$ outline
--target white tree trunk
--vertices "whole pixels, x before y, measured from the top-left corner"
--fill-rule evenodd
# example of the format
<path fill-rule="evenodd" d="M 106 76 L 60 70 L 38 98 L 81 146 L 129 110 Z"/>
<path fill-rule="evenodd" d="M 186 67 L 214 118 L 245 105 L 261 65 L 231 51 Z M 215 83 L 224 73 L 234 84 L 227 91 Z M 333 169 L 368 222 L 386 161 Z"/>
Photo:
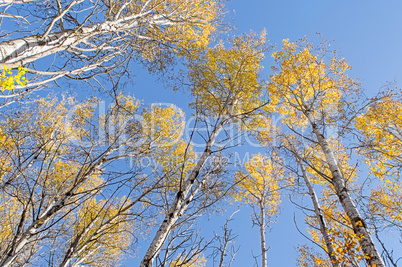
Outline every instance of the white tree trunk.
<path fill-rule="evenodd" d="M 356 236 L 359 237 L 359 242 L 366 259 L 368 266 L 385 267 L 381 257 L 376 248 L 365 223 L 353 201 L 345 185 L 345 180 L 340 171 L 337 162 L 327 141 L 319 129 L 312 114 L 309 110 L 304 110 L 304 112 L 318 141 L 318 142 L 324 153 L 326 162 L 327 163 L 332 174 L 332 183 L 340 202 L 350 221 Z"/>
<path fill-rule="evenodd" d="M 213 130 L 205 147 L 204 151 L 190 175 L 187 179 L 182 187 L 177 193 L 174 201 L 160 227 L 157 232 L 144 257 L 139 267 L 148 267 L 152 266 L 153 261 L 159 252 L 169 234 L 171 229 L 185 210 L 190 203 L 193 198 L 187 198 L 188 193 L 189 194 L 192 187 L 199 175 L 202 169 L 208 158 L 212 153 L 212 148 L 219 133 L 222 129 L 225 122 L 223 119 Z"/>
<path fill-rule="evenodd" d="M 170 20 L 165 19 L 160 15 L 155 15 L 152 17 L 146 17 L 147 14 L 138 14 L 112 21 L 107 21 L 69 30 L 48 34 L 44 37 L 35 35 L 21 38 L 0 43 L 0 63 L 10 67 L 17 67 L 21 65 L 25 65 L 41 58 L 63 51 L 67 51 L 77 45 L 86 42 L 91 38 L 97 36 L 110 36 L 109 42 L 116 38 L 116 40 L 121 40 L 121 37 L 111 37 L 115 34 L 130 31 L 138 27 L 140 22 L 149 26 L 159 26 L 172 24 Z M 104 47 L 100 44 L 98 44 L 97 50 L 118 50 L 120 47 Z"/>
<path fill-rule="evenodd" d="M 309 192 L 309 194 L 313 203 L 315 215 L 316 217 L 320 227 L 320 231 L 324 239 L 326 245 L 327 251 L 326 251 L 330 259 L 331 263 L 333 267 L 339 267 L 338 262 L 336 258 L 332 243 L 328 235 L 327 226 L 327 224 L 323 213 L 321 208 L 313 186 L 308 178 L 306 171 L 301 162 L 299 158 L 297 160 L 301 169 L 303 178 Z"/>
<path fill-rule="evenodd" d="M 265 234 L 266 216 L 265 211 L 264 204 L 263 206 L 262 199 L 259 204 L 260 206 L 260 226 L 259 224 L 260 231 L 261 247 L 262 263 L 262 267 L 267 267 L 267 252 Z"/>

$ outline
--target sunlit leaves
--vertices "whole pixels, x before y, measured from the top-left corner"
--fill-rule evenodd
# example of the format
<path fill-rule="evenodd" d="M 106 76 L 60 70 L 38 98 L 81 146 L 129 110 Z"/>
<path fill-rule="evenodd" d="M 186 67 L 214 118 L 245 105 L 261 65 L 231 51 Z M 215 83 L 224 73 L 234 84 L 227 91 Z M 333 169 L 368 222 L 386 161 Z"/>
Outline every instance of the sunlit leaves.
<path fill-rule="evenodd" d="M 142 125 L 144 134 L 152 141 L 152 146 L 157 147 L 163 147 L 170 146 L 178 141 L 183 133 L 185 124 L 185 116 L 182 110 L 172 105 L 170 106 L 163 107 L 159 105 L 154 105 L 144 111 L 142 115 L 143 117 Z"/>
<path fill-rule="evenodd" d="M 23 245 L 12 260 L 16 262 L 22 259 L 24 251 L 30 251 L 26 256 L 39 255 L 34 253 L 65 254 L 66 262 L 71 261 L 83 262 L 96 266 L 105 266 L 106 261 L 112 267 L 119 260 L 119 256 L 131 243 L 132 218 L 127 218 L 132 199 L 122 197 L 127 192 L 135 194 L 126 188 L 133 186 L 135 193 L 146 194 L 155 189 L 156 185 L 173 190 L 179 183 L 182 174 L 186 173 L 193 165 L 194 154 L 184 141 L 180 139 L 185 121 L 180 110 L 172 106 L 164 107 L 158 106 L 148 107 L 141 111 L 139 101 L 130 96 L 118 95 L 115 102 L 103 109 L 99 100 L 95 98 L 79 103 L 68 97 L 59 100 L 54 97 L 39 99 L 20 108 L 17 113 L 12 111 L 2 113 L 3 119 L 0 125 L 0 154 L 1 160 L 0 199 L 2 214 L 18 214 L 14 217 L 1 218 L 3 224 L 1 240 L 5 242 L 1 251 L 2 255 L 14 247 L 13 238 L 30 229 L 34 229 L 31 234 L 23 235 L 21 244 L 28 241 L 33 247 L 29 249 Z M 135 165 L 148 156 L 152 159 L 151 170 L 148 169 L 149 178 L 145 175 L 139 176 L 136 170 L 143 170 L 148 166 Z M 125 165 L 124 171 L 109 166 L 120 159 L 132 160 L 131 165 Z M 73 249 L 63 251 L 59 243 L 64 237 Z M 115 188 L 124 186 L 127 190 L 122 192 Z M 120 200 L 111 198 L 114 194 L 118 195 Z M 149 208 L 143 205 L 142 209 Z M 53 234 L 59 231 L 59 235 Z"/>
<path fill-rule="evenodd" d="M 359 244 L 359 238 L 353 231 L 348 218 L 340 208 L 337 203 L 336 196 L 331 190 L 325 189 L 320 200 L 322 212 L 327 223 L 326 228 L 330 243 L 334 252 L 337 265 L 347 264 L 344 266 L 354 266 L 358 264 L 358 262 L 366 260 Z M 332 266 L 328 257 L 313 252 L 312 250 L 306 249 L 308 247 L 300 247 L 300 261 L 304 262 L 304 266 L 322 266 Z M 314 243 L 318 244 L 327 251 L 326 244 L 319 230 L 317 218 L 316 216 L 308 216 L 306 219 L 306 223 L 311 227 L 307 229 Z"/>
<path fill-rule="evenodd" d="M 332 177 L 332 175 L 327 163 L 326 164 L 325 156 L 319 146 L 309 147 L 304 151 L 304 159 L 308 162 L 308 166 L 306 169 L 311 175 L 311 182 L 325 186 L 330 185 Z M 352 185 L 358 179 L 356 167 L 352 165 L 348 162 L 350 161 L 349 156 L 343 145 L 339 142 L 332 138 L 328 140 L 328 141 L 336 159 L 338 163 L 342 175 L 346 178 L 346 182 L 348 186 Z"/>
<path fill-rule="evenodd" d="M 272 54 L 277 65 L 273 69 L 275 73 L 271 78 L 268 88 L 271 100 L 270 109 L 283 115 L 283 122 L 296 128 L 303 128 L 307 126 L 307 120 L 303 115 L 304 110 L 308 110 L 317 117 L 321 117 L 327 124 L 335 123 L 336 117 L 342 113 L 343 104 L 341 98 L 353 94 L 357 92 L 357 84 L 344 73 L 350 68 L 347 63 L 343 58 L 338 58 L 334 55 L 328 59 L 326 47 L 322 46 L 316 49 L 305 40 L 294 43 L 284 40 L 282 49 Z"/>
<path fill-rule="evenodd" d="M 14 73 L 12 69 L 5 66 L 3 66 L 3 70 L 0 73 L 0 90 L 4 91 L 7 90 L 14 90 L 16 87 L 18 85 L 23 87 L 24 86 L 29 82 L 26 78 L 26 68 L 21 67 L 21 66 L 17 68 L 17 73 Z"/>
<path fill-rule="evenodd" d="M 361 151 L 367 158 L 366 162 L 368 163 L 372 172 L 378 177 L 383 179 L 387 176 L 393 175 L 397 176 L 401 175 L 400 171 L 402 156 L 401 158 L 402 142 L 401 138 L 402 120 L 402 103 L 397 96 L 389 95 L 382 99 L 374 102 L 368 107 L 365 113 L 356 118 L 356 127 L 363 135 L 362 146 Z"/>
<path fill-rule="evenodd" d="M 402 162 L 402 139 L 401 141 L 402 115 L 401 100 L 397 94 L 388 94 L 380 99 L 374 99 L 365 112 L 356 118 L 355 124 L 362 137 L 361 142 L 360 153 L 364 155 L 371 172 L 380 180 L 378 186 L 371 191 L 369 206 L 369 210 L 374 219 L 378 219 L 382 222 L 377 226 L 393 226 L 402 227 L 401 206 L 401 199 L 402 195 L 400 182 Z"/>
<path fill-rule="evenodd" d="M 0 196 L 0 241 L 1 244 L 6 244 L 12 241 L 14 234 L 17 229 L 18 225 L 18 217 L 14 215 L 21 213 L 22 207 L 17 198 L 2 193 Z M 3 252 L 3 247 L 0 252 Z"/>
<path fill-rule="evenodd" d="M 392 182 L 387 179 L 384 184 L 377 187 L 371 191 L 370 201 L 369 205 L 370 211 L 375 217 L 380 218 L 383 222 L 383 226 L 390 226 L 394 225 L 402 229 L 402 187 L 398 181 Z"/>
<path fill-rule="evenodd" d="M 220 1 L 212 0 L 188 0 L 184 1 L 180 0 L 139 0 L 127 2 L 118 0 L 110 2 L 109 16 L 115 16 L 119 15 L 128 16 L 136 15 L 143 18 L 144 25 L 149 24 L 149 26 L 144 28 L 133 29 L 135 35 L 141 36 L 138 41 L 139 43 L 139 53 L 143 59 L 151 61 L 160 58 L 159 68 L 168 62 L 163 62 L 163 57 L 166 56 L 167 47 L 161 44 L 169 44 L 179 56 L 188 56 L 193 53 L 205 49 L 209 42 L 213 33 L 217 27 L 217 20 L 222 8 Z"/>
<path fill-rule="evenodd" d="M 184 260 L 180 257 L 176 259 L 169 263 L 169 267 L 179 266 L 186 267 L 204 267 L 207 261 L 204 256 L 197 255 L 196 257 L 188 259 L 189 260 Z"/>
<path fill-rule="evenodd" d="M 237 37 L 229 41 L 231 47 L 227 48 L 221 43 L 212 48 L 207 49 L 207 51 L 191 61 L 189 65 L 189 80 L 191 83 L 191 92 L 196 100 L 189 105 L 203 114 L 210 115 L 216 115 L 229 114 L 233 116 L 244 114 L 253 111 L 261 105 L 262 87 L 259 80 L 259 74 L 262 68 L 260 64 L 265 50 L 265 32 L 262 32 L 260 36 L 252 34 Z"/>
<path fill-rule="evenodd" d="M 280 181 L 283 179 L 284 171 L 278 163 L 265 157 L 260 154 L 256 155 L 253 155 L 251 159 L 245 164 L 245 171 L 238 171 L 235 176 L 240 191 L 235 195 L 235 199 L 239 201 L 243 201 L 246 203 L 252 203 L 255 205 L 261 205 L 266 208 L 266 213 L 270 216 L 272 216 L 278 212 L 281 200 L 279 191 L 280 187 Z M 277 156 L 274 160 L 278 160 Z"/>
<path fill-rule="evenodd" d="M 325 256 L 320 253 L 318 253 L 313 250 L 308 246 L 307 245 L 297 246 L 299 256 L 297 260 L 301 267 L 328 267 L 332 266 L 331 264 Z"/>
<path fill-rule="evenodd" d="M 128 220 L 127 211 L 122 212 L 126 204 L 130 202 L 128 199 L 123 198 L 121 199 L 114 199 L 97 201 L 94 199 L 87 200 L 74 215 L 76 217 L 72 223 L 73 233 L 71 240 L 78 241 L 75 250 L 79 252 L 75 256 L 78 262 L 89 264 L 92 266 L 113 266 L 119 261 L 119 257 L 125 252 L 131 243 L 132 236 L 130 232 L 132 227 L 132 221 Z"/>

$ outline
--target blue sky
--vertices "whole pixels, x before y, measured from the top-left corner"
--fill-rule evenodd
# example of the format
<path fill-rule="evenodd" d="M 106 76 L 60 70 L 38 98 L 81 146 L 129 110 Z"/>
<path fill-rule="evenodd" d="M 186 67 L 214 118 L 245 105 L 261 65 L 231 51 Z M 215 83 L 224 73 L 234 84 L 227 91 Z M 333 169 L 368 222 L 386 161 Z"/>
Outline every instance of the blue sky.
<path fill-rule="evenodd" d="M 389 82 L 402 81 L 402 1 L 358 1 L 314 1 L 308 0 L 304 1 L 296 0 L 273 1 L 257 0 L 235 0 L 226 3 L 227 19 L 234 22 L 236 27 L 233 34 L 247 33 L 251 30 L 257 32 L 267 28 L 269 43 L 280 48 L 283 38 L 292 41 L 306 37 L 311 41 L 317 41 L 317 33 L 322 35 L 323 39 L 331 42 L 331 47 L 337 50 L 348 62 L 352 67 L 351 76 L 360 80 L 363 88 L 368 94 L 372 94 Z M 134 80 L 135 84 L 133 91 L 137 97 L 145 102 L 171 101 L 176 102 L 178 98 L 185 102 L 190 98 L 182 98 L 181 94 L 162 89 L 160 84 L 151 80 L 155 79 L 150 76 L 146 79 L 142 79 L 146 74 L 146 70 L 137 70 L 137 76 Z M 271 62 L 270 56 L 266 55 L 265 69 L 268 75 Z M 153 93 L 158 90 L 158 94 Z"/>
<path fill-rule="evenodd" d="M 364 89 L 373 92 L 388 82 L 402 79 L 402 18 L 401 14 L 402 8 L 402 1 L 376 1 L 372 0 L 366 1 L 313 1 L 309 0 L 303 1 L 292 0 L 276 1 L 248 0 L 250 1 L 233 0 L 227 5 L 227 9 L 233 13 L 237 28 L 237 32 L 260 31 L 265 27 L 268 32 L 268 39 L 275 45 L 280 46 L 283 39 L 287 38 L 293 41 L 307 36 L 311 40 L 315 40 L 316 33 L 320 33 L 325 39 L 332 42 L 332 48 L 339 50 L 353 68 L 352 76 L 361 80 Z"/>
<path fill-rule="evenodd" d="M 372 96 L 381 88 L 390 83 L 396 86 L 402 82 L 402 1 L 347 1 L 343 0 L 333 1 L 290 0 L 278 1 L 254 0 L 234 0 L 226 4 L 228 21 L 234 21 L 236 27 L 235 34 L 247 33 L 251 30 L 259 33 L 263 28 L 267 29 L 269 42 L 279 48 L 283 39 L 287 38 L 291 41 L 306 37 L 313 42 L 318 40 L 316 33 L 322 34 L 323 39 L 331 42 L 331 48 L 337 50 L 353 68 L 349 75 L 354 78 L 358 78 L 367 96 Z M 285 199 L 283 209 L 277 223 L 273 225 L 272 231 L 267 234 L 267 245 L 271 247 L 268 253 L 268 265 L 273 267 L 290 266 L 296 266 L 296 253 L 294 248 L 299 243 L 308 243 L 296 230 L 293 221 L 294 215 L 301 226 L 304 217 Z M 252 255 L 259 255 L 259 237 L 257 227 L 251 228 L 250 210 L 243 208 L 235 215 L 231 225 L 238 235 L 237 245 L 241 246 L 232 267 L 253 266 L 254 262 Z M 143 82 L 143 78 L 147 76 L 144 70 L 138 70 L 133 92 L 137 98 L 144 99 L 144 103 L 159 102 L 172 103 L 186 110 L 189 97 L 177 92 L 162 88 L 161 84 L 152 81 L 152 76 Z M 224 218 L 212 218 L 213 222 L 204 221 L 205 226 L 224 224 Z M 265 72 L 268 76 L 272 60 L 266 55 Z M 141 251 L 138 256 L 142 257 Z"/>

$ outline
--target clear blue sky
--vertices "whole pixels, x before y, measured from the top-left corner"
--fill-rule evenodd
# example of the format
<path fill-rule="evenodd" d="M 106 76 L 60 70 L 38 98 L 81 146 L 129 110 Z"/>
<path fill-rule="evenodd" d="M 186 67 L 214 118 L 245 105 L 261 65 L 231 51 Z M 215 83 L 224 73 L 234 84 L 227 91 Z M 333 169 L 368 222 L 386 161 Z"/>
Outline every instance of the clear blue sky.
<path fill-rule="evenodd" d="M 402 1 L 342 0 L 334 1 L 290 0 L 278 1 L 256 0 L 234 0 L 226 5 L 228 12 L 227 17 L 235 22 L 236 29 L 235 33 L 254 31 L 259 32 L 265 27 L 268 32 L 268 38 L 272 45 L 281 46 L 282 40 L 287 38 L 293 41 L 307 36 L 311 41 L 317 40 L 316 33 L 320 33 L 326 40 L 331 41 L 331 47 L 338 50 L 353 68 L 351 76 L 360 80 L 367 96 L 373 95 L 382 86 L 395 81 L 401 83 L 402 79 Z M 268 253 L 268 262 L 270 267 L 296 266 L 296 255 L 294 247 L 301 242 L 307 242 L 295 229 L 293 221 L 294 208 L 288 203 L 285 204 L 277 223 L 272 225 L 273 229 L 267 236 L 267 243 L 271 248 Z M 251 251 L 253 250 L 254 255 L 259 255 L 259 237 L 257 228 L 251 228 L 250 211 L 244 208 L 235 215 L 232 225 L 239 235 L 237 244 L 241 246 L 233 267 L 253 266 L 254 262 Z M 185 110 L 189 99 L 180 92 L 173 93 L 160 85 L 151 81 L 143 82 L 144 72 L 139 70 L 133 91 L 137 98 L 144 99 L 144 103 L 159 102 L 166 102 L 173 103 Z M 268 54 L 265 66 L 268 75 L 271 61 Z M 222 218 L 213 223 L 205 223 L 205 227 L 212 225 L 223 224 Z M 296 214 L 297 221 L 301 224 L 303 220 L 301 214 Z M 143 256 L 140 249 L 139 257 Z M 126 266 L 137 266 L 129 264 Z"/>

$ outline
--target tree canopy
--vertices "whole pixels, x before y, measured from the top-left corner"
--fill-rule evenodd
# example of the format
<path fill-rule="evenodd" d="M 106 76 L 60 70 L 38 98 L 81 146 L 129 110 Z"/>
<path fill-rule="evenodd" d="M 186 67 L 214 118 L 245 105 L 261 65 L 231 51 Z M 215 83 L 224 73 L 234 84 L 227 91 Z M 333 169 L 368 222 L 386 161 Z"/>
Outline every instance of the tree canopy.
<path fill-rule="evenodd" d="M 0 266 L 98 266 L 139 265 L 143 267 L 160 266 L 229 266 L 236 264 L 236 254 L 242 248 L 236 242 L 239 235 L 231 226 L 237 221 L 237 209 L 250 211 L 251 225 L 258 227 L 260 249 L 254 259 L 257 265 L 270 266 L 269 248 L 275 246 L 277 240 L 271 239 L 268 230 L 275 228 L 281 213 L 294 212 L 294 226 L 307 241 L 296 246 L 298 266 L 397 266 L 399 254 L 387 235 L 393 231 L 400 234 L 402 230 L 401 201 L 401 93 L 396 89 L 384 90 L 374 97 L 367 98 L 358 81 L 350 76 L 350 65 L 325 40 L 317 45 L 305 39 L 296 41 L 284 40 L 281 48 L 270 46 L 266 32 L 234 35 L 224 29 L 224 2 L 216 0 L 125 0 L 113 1 L 68 0 L 44 1 L 7 1 L 0 4 L 0 63 L 2 67 L 0 80 Z M 182 89 L 175 92 L 186 96 L 187 103 L 146 103 L 134 97 L 125 80 L 133 71 L 132 61 L 137 68 L 144 67 L 154 74 L 162 74 L 169 68 L 170 75 L 159 75 L 169 86 L 173 80 Z M 270 54 L 272 61 L 271 71 L 263 71 Z M 241 161 L 237 160 L 239 153 L 246 151 Z M 71 85 L 75 94 L 66 91 Z M 83 84 L 90 89 L 83 92 Z"/>

